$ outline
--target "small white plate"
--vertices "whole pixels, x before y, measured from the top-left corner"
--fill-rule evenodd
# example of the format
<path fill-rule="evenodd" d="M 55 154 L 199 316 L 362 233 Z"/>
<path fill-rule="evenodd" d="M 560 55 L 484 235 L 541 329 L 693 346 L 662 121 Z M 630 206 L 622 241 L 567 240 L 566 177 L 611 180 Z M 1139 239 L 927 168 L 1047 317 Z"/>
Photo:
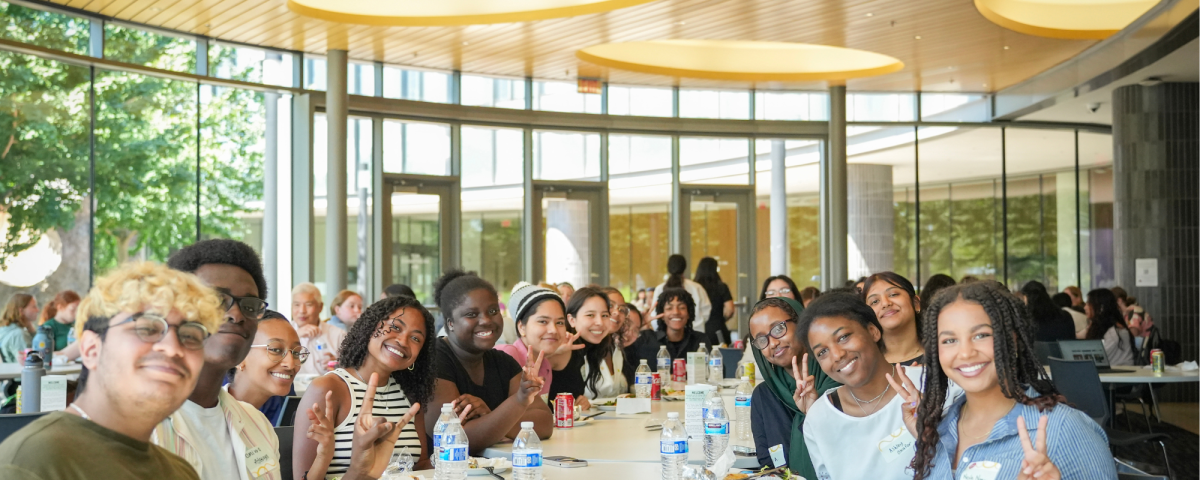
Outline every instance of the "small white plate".
<path fill-rule="evenodd" d="M 612 412 L 617 410 L 617 407 L 615 405 L 611 406 L 605 405 L 597 405 L 593 407 L 599 410 L 608 412 Z"/>

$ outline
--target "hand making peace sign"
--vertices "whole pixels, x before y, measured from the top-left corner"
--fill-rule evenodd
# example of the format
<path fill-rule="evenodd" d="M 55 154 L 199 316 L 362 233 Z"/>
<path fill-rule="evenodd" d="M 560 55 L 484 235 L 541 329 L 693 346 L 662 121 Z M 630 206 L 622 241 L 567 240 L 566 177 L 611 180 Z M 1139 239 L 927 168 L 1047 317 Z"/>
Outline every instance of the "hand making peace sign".
<path fill-rule="evenodd" d="M 1018 480 L 1058 480 L 1062 477 L 1060 472 L 1047 455 L 1047 432 L 1048 416 L 1041 414 L 1038 425 L 1036 445 L 1031 444 L 1025 421 L 1022 415 L 1017 418 L 1018 432 L 1024 452 L 1024 457 L 1022 461 L 1021 470 L 1018 475 Z"/>
<path fill-rule="evenodd" d="M 818 397 L 815 384 L 815 377 L 808 373 L 808 354 L 804 353 L 801 362 L 805 365 L 804 370 L 804 375 L 802 376 L 800 368 L 797 363 L 797 357 L 792 357 L 792 364 L 793 376 L 796 382 L 796 389 L 793 395 L 793 399 L 801 413 L 807 413 L 807 410 L 817 401 Z"/>
<path fill-rule="evenodd" d="M 911 380 L 905 373 L 905 367 L 896 364 L 897 371 L 895 376 L 890 373 L 884 375 L 891 386 L 903 400 L 901 406 L 903 414 L 903 420 L 908 431 L 915 439 L 917 436 L 917 410 L 922 398 L 922 394 L 915 386 Z M 899 377 L 900 381 L 898 384 L 895 377 Z"/>
<path fill-rule="evenodd" d="M 391 457 L 402 428 L 412 419 L 421 408 L 419 403 L 412 404 L 407 413 L 396 423 L 390 423 L 386 419 L 373 417 L 373 404 L 377 390 L 378 374 L 372 372 L 368 385 L 355 425 L 352 444 L 351 469 L 363 472 L 372 478 L 377 478 L 382 475 Z"/>
<path fill-rule="evenodd" d="M 544 384 L 544 380 L 538 375 L 538 371 L 543 360 L 544 352 L 539 352 L 535 362 L 532 350 L 527 350 L 527 356 L 526 361 L 521 373 L 521 379 L 516 396 L 518 401 L 523 405 L 527 407 L 537 399 Z"/>

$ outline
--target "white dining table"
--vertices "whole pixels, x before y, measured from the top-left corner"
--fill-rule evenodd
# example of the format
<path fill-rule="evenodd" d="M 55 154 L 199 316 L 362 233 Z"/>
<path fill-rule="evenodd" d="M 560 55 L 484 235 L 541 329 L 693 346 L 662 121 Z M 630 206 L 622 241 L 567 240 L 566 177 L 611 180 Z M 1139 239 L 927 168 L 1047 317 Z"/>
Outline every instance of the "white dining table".
<path fill-rule="evenodd" d="M 542 470 L 543 480 L 585 480 L 638 479 L 657 479 L 661 477 L 661 466 L 656 463 L 634 462 L 589 462 L 588 466 L 575 468 L 564 468 L 544 466 Z M 478 472 L 467 477 L 472 480 L 496 479 L 483 472 Z M 433 479 L 433 470 L 424 470 L 413 472 L 427 480 Z M 511 479 L 512 475 L 511 469 L 504 472 L 497 472 L 502 478 Z"/>
<path fill-rule="evenodd" d="M 23 365 L 16 363 L 0 363 L 0 380 L 7 380 L 20 378 L 23 370 Z M 47 374 L 52 375 L 76 375 L 81 373 L 82 365 L 79 363 L 70 363 L 63 365 L 54 365 Z"/>
<path fill-rule="evenodd" d="M 1128 366 L 1116 366 L 1110 368 L 1123 371 L 1119 373 L 1103 373 L 1099 375 L 1102 383 L 1129 383 L 1133 384 L 1148 383 L 1175 383 L 1200 382 L 1200 370 L 1182 371 L 1173 371 L 1169 370 L 1157 375 L 1147 368 Z"/>

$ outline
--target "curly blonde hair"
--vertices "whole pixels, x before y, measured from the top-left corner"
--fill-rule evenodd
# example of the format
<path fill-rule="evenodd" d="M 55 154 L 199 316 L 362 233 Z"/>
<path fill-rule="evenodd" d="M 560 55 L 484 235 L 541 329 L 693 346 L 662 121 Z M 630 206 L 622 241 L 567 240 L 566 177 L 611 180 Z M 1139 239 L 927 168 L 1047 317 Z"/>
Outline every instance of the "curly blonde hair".
<path fill-rule="evenodd" d="M 215 332 L 221 323 L 220 300 L 215 291 L 204 285 L 195 275 L 171 269 L 164 265 L 151 262 L 132 262 L 124 265 L 96 280 L 95 285 L 81 302 L 77 310 L 75 326 L 77 337 L 81 338 L 83 331 L 89 319 L 96 318 L 108 319 L 122 312 L 156 311 L 164 314 L 173 310 L 177 311 L 187 320 L 202 324 L 211 332 Z"/>

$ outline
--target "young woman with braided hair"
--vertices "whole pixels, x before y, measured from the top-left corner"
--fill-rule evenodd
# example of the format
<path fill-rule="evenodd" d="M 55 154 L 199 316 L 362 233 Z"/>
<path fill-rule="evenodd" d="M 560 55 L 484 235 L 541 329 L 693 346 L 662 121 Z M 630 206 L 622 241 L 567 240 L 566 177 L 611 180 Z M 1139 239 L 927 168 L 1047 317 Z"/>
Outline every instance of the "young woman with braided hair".
<path fill-rule="evenodd" d="M 1116 479 L 1115 466 L 1103 429 L 1083 413 L 1065 404 L 1065 398 L 1055 389 L 1035 356 L 1033 325 L 1027 308 L 1020 300 L 986 281 L 949 287 L 937 295 L 926 314 L 922 335 L 926 356 L 923 396 L 906 376 L 887 376 L 891 386 L 905 399 L 901 405 L 907 429 L 919 441 L 912 465 L 915 479 L 1009 479 L 1068 480 Z M 955 381 L 966 394 L 945 406 L 948 381 Z"/>

